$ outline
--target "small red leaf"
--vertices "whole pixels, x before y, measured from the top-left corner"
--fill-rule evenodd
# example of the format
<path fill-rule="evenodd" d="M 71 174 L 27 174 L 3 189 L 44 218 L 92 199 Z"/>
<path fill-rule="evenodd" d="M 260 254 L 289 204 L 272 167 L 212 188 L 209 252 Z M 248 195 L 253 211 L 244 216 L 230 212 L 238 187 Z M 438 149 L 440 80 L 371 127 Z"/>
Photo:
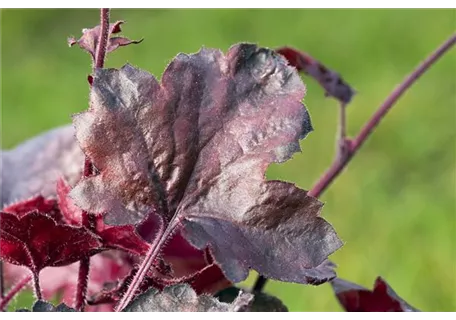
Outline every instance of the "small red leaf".
<path fill-rule="evenodd" d="M 349 312 L 392 312 L 419 311 L 411 306 L 398 296 L 386 282 L 380 277 L 378 277 L 374 285 L 374 289 L 372 291 L 360 286 L 338 278 L 331 281 L 332 286 L 339 301 L 344 309 Z"/>
<path fill-rule="evenodd" d="M 77 227 L 66 225 L 59 225 L 51 217 L 39 212 L 32 212 L 19 217 L 14 214 L 5 212 L 1 212 L 0 239 L 0 255 L 1 259 L 16 265 L 22 265 L 37 273 L 44 268 L 50 266 L 60 266 L 67 265 L 79 260 L 83 257 L 90 255 L 95 250 L 99 249 L 101 244 L 97 236 L 93 234 L 83 227 Z"/>
<path fill-rule="evenodd" d="M 40 195 L 10 205 L 2 209 L 2 211 L 13 214 L 20 218 L 29 213 L 33 211 L 38 211 L 46 214 L 57 220 L 61 219 L 61 214 L 58 207 L 57 201 L 53 199 L 47 199 Z"/>
<path fill-rule="evenodd" d="M 338 73 L 327 68 L 318 61 L 305 53 L 289 47 L 281 47 L 275 51 L 284 56 L 288 60 L 289 64 L 293 66 L 299 71 L 303 71 L 318 81 L 321 86 L 326 90 L 326 95 L 333 97 L 344 103 L 349 103 L 356 91 L 350 87 L 342 78 Z"/>
<path fill-rule="evenodd" d="M 72 37 L 68 38 L 68 43 L 70 47 L 77 44 L 83 49 L 90 53 L 93 59 L 95 59 L 95 55 L 98 42 L 100 36 L 101 28 L 99 25 L 90 29 L 83 29 L 83 33 L 82 37 L 78 40 Z M 125 21 L 118 21 L 110 25 L 109 35 L 108 37 L 107 52 L 111 52 L 115 50 L 121 46 L 125 46 L 131 44 L 137 44 L 143 41 L 141 40 L 129 40 L 128 38 L 120 37 L 111 37 L 111 35 L 121 32 L 121 25 Z M 89 82 L 91 85 L 91 81 L 89 78 Z"/>
<path fill-rule="evenodd" d="M 107 248 L 118 249 L 130 252 L 131 253 L 139 255 L 145 255 L 150 247 L 150 244 L 143 240 L 136 232 L 135 226 L 131 225 L 126 225 L 124 226 L 114 226 L 106 228 L 101 231 L 97 230 L 97 234 L 101 237 L 103 242 L 103 246 Z"/>

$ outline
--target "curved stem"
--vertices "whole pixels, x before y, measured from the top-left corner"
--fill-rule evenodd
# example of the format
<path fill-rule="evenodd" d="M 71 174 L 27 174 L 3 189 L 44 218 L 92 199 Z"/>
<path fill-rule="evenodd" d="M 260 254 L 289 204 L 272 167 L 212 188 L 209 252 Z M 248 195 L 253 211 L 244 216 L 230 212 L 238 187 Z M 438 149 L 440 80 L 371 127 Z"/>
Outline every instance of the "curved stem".
<path fill-rule="evenodd" d="M 337 159 L 319 180 L 309 192 L 310 196 L 319 197 L 341 172 L 371 134 L 388 112 L 413 83 L 422 75 L 442 56 L 456 43 L 456 34 L 454 34 L 447 40 L 414 70 L 386 99 L 366 124 L 362 128 L 357 136 L 353 140 L 350 146 L 349 152 L 341 159 Z"/>
<path fill-rule="evenodd" d="M 417 80 L 423 74 L 440 58 L 456 44 L 456 32 L 441 45 L 416 68 L 384 101 L 373 115 L 362 128 L 356 137 L 352 141 L 348 141 L 348 151 L 340 157 L 337 157 L 328 169 L 319 179 L 314 186 L 308 193 L 308 195 L 318 198 L 331 184 L 338 176 L 372 133 L 377 126 L 399 99 Z M 253 290 L 258 287 L 262 291 L 268 279 L 260 275 L 256 281 Z M 345 123 L 345 114 L 343 120 Z"/>
<path fill-rule="evenodd" d="M 12 299 L 14 298 L 16 294 L 22 290 L 30 281 L 32 277 L 33 276 L 29 275 L 28 276 L 19 281 L 18 283 L 11 288 L 8 292 L 0 301 L 0 311 L 4 311 L 4 310 Z"/>

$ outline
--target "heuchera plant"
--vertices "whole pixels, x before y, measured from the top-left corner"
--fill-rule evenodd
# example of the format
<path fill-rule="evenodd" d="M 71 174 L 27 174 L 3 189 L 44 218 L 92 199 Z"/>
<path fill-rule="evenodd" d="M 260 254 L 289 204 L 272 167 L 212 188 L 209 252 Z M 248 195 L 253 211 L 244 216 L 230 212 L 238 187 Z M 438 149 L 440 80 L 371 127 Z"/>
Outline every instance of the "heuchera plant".
<path fill-rule="evenodd" d="M 243 43 L 232 46 L 226 53 L 213 49 L 201 49 L 197 54 L 178 54 L 167 67 L 160 82 L 152 75 L 128 64 L 119 69 L 103 69 L 106 54 L 120 47 L 141 42 L 113 35 L 121 32 L 122 20 L 109 25 L 109 9 L 101 9 L 101 25 L 83 31 L 81 39 L 69 38 L 69 44 L 78 46 L 90 53 L 93 61 L 93 72 L 88 78 L 90 86 L 90 106 L 87 111 L 73 116 L 73 126 L 59 128 L 32 139 L 12 150 L 2 152 L 2 199 L 0 246 L 0 310 L 5 310 L 12 298 L 31 282 L 37 299 L 31 311 L 287 311 L 281 300 L 261 292 L 268 278 L 282 281 L 316 285 L 331 281 L 337 298 L 347 311 L 417 311 L 400 298 L 382 279 L 378 278 L 372 291 L 337 278 L 328 256 L 341 247 L 342 243 L 331 225 L 321 217 L 322 203 L 317 199 L 343 169 L 382 118 L 407 88 L 456 42 L 455 34 L 414 71 L 388 98 L 354 139 L 347 138 L 345 131 L 345 109 L 355 92 L 339 75 L 305 53 L 288 47 L 273 50 Z M 291 183 L 265 180 L 265 172 L 269 164 L 287 161 L 300 149 L 299 144 L 312 130 L 310 117 L 302 101 L 306 91 L 297 71 L 303 71 L 318 81 L 327 94 L 340 102 L 340 128 L 338 138 L 338 153 L 334 163 L 310 191 L 303 190 Z M 240 290 L 232 285 L 245 279 L 251 268 L 261 274 L 252 290 Z M 55 306 L 46 301 L 61 296 L 61 305 Z M 11 288 L 4 292 L 3 280 L 4 276 Z M 10 281 L 21 277 L 17 284 Z"/>

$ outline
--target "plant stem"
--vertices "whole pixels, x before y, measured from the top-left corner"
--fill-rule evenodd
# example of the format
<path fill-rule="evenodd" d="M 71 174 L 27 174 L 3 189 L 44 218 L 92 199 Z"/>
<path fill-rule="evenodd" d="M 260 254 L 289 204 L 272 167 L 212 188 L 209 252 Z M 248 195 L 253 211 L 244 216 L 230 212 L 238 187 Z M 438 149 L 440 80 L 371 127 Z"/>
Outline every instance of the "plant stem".
<path fill-rule="evenodd" d="M 38 300 L 42 300 L 42 294 L 39 281 L 39 274 L 38 274 L 34 272 L 33 274 L 33 278 L 35 294 Z"/>
<path fill-rule="evenodd" d="M 3 268 L 3 263 L 4 262 L 0 261 L 0 298 L 1 300 L 4 296 L 4 285 Z"/>
<path fill-rule="evenodd" d="M 18 292 L 22 290 L 22 288 L 28 284 L 32 278 L 32 276 L 28 275 L 13 286 L 8 292 L 1 300 L 0 298 L 0 311 L 4 311 L 4 310 L 9 303 L 15 296 Z"/>
<path fill-rule="evenodd" d="M 259 275 L 261 276 L 258 276 L 252 289 L 252 292 L 261 292 L 264 288 L 266 284 L 268 279 L 266 277 Z"/>
<path fill-rule="evenodd" d="M 340 115 L 339 134 L 339 139 L 345 139 L 346 137 L 346 105 L 345 103 L 341 103 L 340 106 Z"/>
<path fill-rule="evenodd" d="M 90 257 L 86 257 L 80 260 L 78 277 L 78 281 L 76 294 L 75 309 L 79 311 L 83 311 L 86 303 L 86 299 L 88 284 L 88 280 L 90 268 Z"/>
<path fill-rule="evenodd" d="M 396 87 L 362 128 L 357 136 L 351 141 L 345 140 L 350 142 L 348 150 L 343 157 L 336 157 L 336 159 L 308 193 L 308 195 L 318 198 L 331 184 L 338 176 L 381 121 L 392 107 L 407 90 L 413 84 L 441 57 L 455 45 L 456 41 L 456 32 L 424 60 L 400 85 Z M 253 290 L 260 287 L 260 292 L 264 287 L 268 278 L 259 275 L 254 285 Z"/>
<path fill-rule="evenodd" d="M 148 271 L 149 271 L 154 261 L 158 255 L 162 247 L 170 236 L 171 236 L 176 228 L 179 224 L 178 220 L 173 218 L 171 223 L 166 228 L 160 227 L 158 232 L 146 255 L 133 279 L 126 292 L 123 296 L 119 303 L 116 307 L 115 311 L 118 312 L 122 311 L 131 301 L 134 297 Z"/>
<path fill-rule="evenodd" d="M 407 90 L 411 85 L 417 81 L 419 77 L 423 74 L 446 52 L 456 43 L 456 34 L 454 34 L 447 40 L 425 60 L 389 95 L 370 119 L 362 128 L 357 136 L 353 140 L 346 156 L 341 159 L 337 159 L 317 182 L 308 194 L 315 197 L 319 197 L 341 172 L 367 139 L 381 121 L 392 107 Z"/>
<path fill-rule="evenodd" d="M 350 142 L 347 138 L 346 129 L 347 125 L 346 116 L 346 108 L 347 104 L 343 102 L 341 102 L 339 108 L 339 123 L 337 140 L 336 153 L 336 157 L 340 159 L 343 159 L 349 150 L 350 146 Z"/>
<path fill-rule="evenodd" d="M 105 59 L 108 40 L 109 34 L 109 28 L 110 10 L 106 8 L 100 10 L 100 17 L 101 27 L 100 36 L 96 52 L 95 64 L 95 68 L 103 68 Z"/>
<path fill-rule="evenodd" d="M 98 40 L 98 45 L 96 51 L 96 56 L 93 68 L 93 72 L 97 68 L 103 68 L 106 54 L 106 50 L 109 34 L 109 23 L 110 9 L 100 9 L 100 25 L 101 27 L 100 36 Z M 83 311 L 85 306 L 90 268 L 90 257 L 86 257 L 80 260 L 78 279 L 75 302 L 75 309 L 79 311 Z M 96 217 L 91 213 L 83 210 L 82 215 L 82 225 L 86 227 L 90 230 L 94 230 L 96 222 Z M 83 177 L 89 177 L 94 173 L 93 166 L 89 158 L 85 157 L 83 173 Z"/>

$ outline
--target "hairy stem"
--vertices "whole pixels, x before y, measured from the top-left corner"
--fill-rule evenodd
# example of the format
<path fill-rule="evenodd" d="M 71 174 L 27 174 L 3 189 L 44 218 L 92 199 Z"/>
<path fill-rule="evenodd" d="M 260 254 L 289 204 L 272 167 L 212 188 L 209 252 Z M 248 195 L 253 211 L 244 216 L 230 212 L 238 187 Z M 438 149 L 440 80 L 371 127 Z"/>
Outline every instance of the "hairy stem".
<path fill-rule="evenodd" d="M 86 257 L 80 260 L 78 277 L 78 281 L 74 308 L 79 311 L 83 311 L 86 303 L 86 299 L 88 284 L 88 279 L 90 268 L 90 257 Z"/>
<path fill-rule="evenodd" d="M 96 51 L 96 56 L 93 68 L 93 72 L 97 68 L 103 68 L 105 59 L 109 34 L 109 23 L 110 9 L 100 9 L 100 22 L 101 30 Z M 85 306 L 90 268 L 90 257 L 86 257 L 80 260 L 78 279 L 75 301 L 75 309 L 79 311 L 83 311 Z M 95 229 L 96 217 L 91 213 L 84 211 L 82 213 L 82 225 L 91 230 Z M 83 176 L 86 177 L 90 176 L 94 173 L 93 166 L 89 158 L 86 156 L 84 163 Z"/>
<path fill-rule="evenodd" d="M 18 293 L 29 283 L 33 276 L 29 275 L 28 275 L 21 280 L 12 287 L 5 296 L 0 299 L 0 311 L 4 311 L 7 306 L 9 303 L 16 295 Z"/>
<path fill-rule="evenodd" d="M 109 34 L 109 26 L 110 10 L 106 8 L 100 10 L 100 17 L 101 27 L 100 36 L 96 52 L 95 64 L 95 68 L 103 68 L 106 54 L 108 40 Z"/>
<path fill-rule="evenodd" d="M 347 152 L 341 157 L 336 157 L 336 159 L 308 193 L 308 195 L 318 198 L 331 184 L 338 176 L 374 130 L 392 107 L 399 99 L 418 79 L 422 75 L 441 57 L 455 45 L 456 41 L 456 33 L 455 33 L 426 58 L 400 85 L 396 87 L 362 128 L 356 137 L 351 141 L 346 141 L 349 147 Z M 258 287 L 260 292 L 266 284 L 267 278 L 259 276 L 254 284 L 253 291 Z M 344 120 L 345 122 L 345 113 Z"/>
<path fill-rule="evenodd" d="M 3 263 L 4 262 L 0 261 L 0 298 L 1 300 L 4 296 L 4 285 L 3 268 Z"/>
<path fill-rule="evenodd" d="M 34 288 L 35 294 L 38 300 L 42 300 L 42 293 L 39 281 L 39 274 L 34 272 L 33 275 Z"/>
<path fill-rule="evenodd" d="M 157 234 L 146 255 L 133 279 L 128 288 L 126 292 L 116 307 L 115 311 L 120 312 L 130 303 L 141 284 L 161 250 L 163 246 L 179 224 L 178 219 L 173 219 L 171 223 L 170 223 L 165 230 L 162 225 L 157 233 Z"/>

